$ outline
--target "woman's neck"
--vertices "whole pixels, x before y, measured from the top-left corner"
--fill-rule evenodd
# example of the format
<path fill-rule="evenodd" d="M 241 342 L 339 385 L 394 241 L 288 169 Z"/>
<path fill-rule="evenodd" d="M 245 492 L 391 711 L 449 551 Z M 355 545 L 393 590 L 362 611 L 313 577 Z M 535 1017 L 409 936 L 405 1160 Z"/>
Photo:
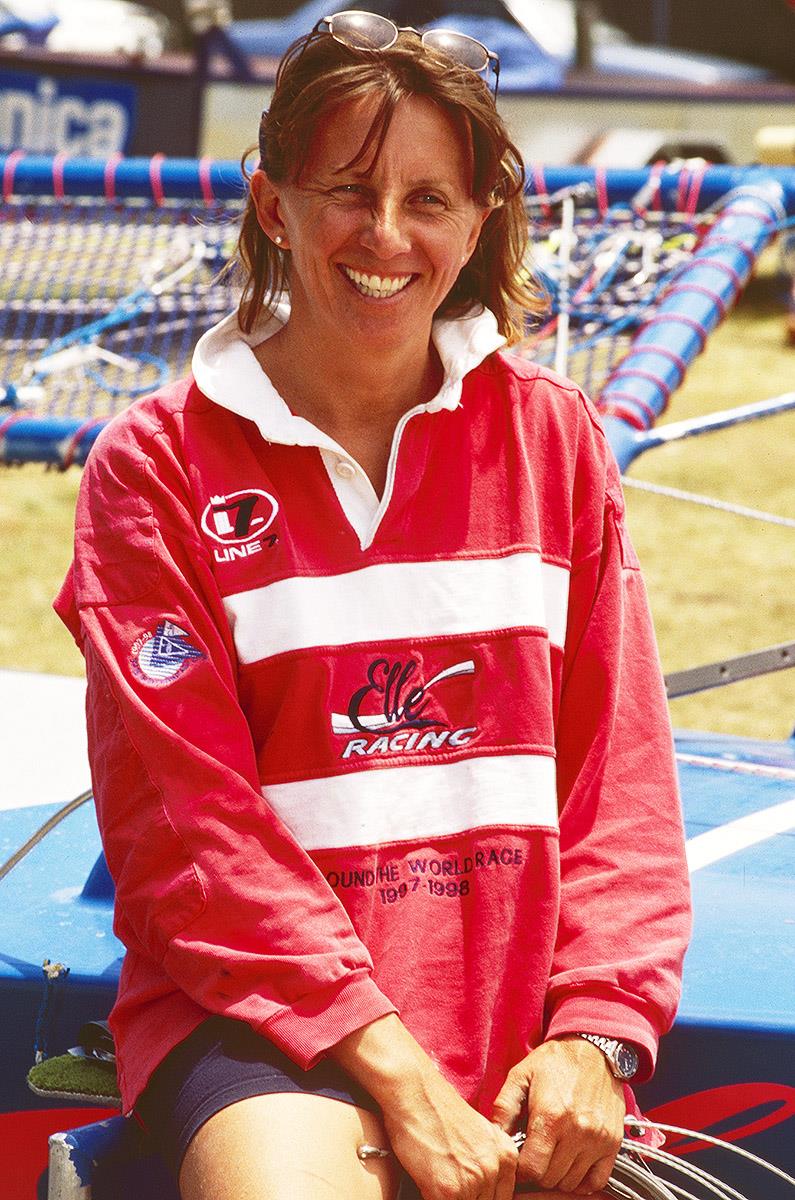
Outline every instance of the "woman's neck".
<path fill-rule="evenodd" d="M 419 404 L 428 402 L 439 390 L 444 375 L 441 363 L 429 337 L 418 345 L 385 344 L 363 348 L 337 337 L 333 346 L 324 346 L 321 339 L 300 333 L 290 320 L 282 329 L 255 348 L 255 355 L 276 389 L 295 415 L 306 418 L 332 436 L 343 430 L 381 429 L 385 424 L 394 427 L 403 414 Z"/>
<path fill-rule="evenodd" d="M 295 337 L 289 323 L 253 350 L 260 364 L 294 415 L 305 418 L 333 439 L 364 469 L 379 497 L 383 494 L 395 430 L 401 417 L 417 405 L 429 402 L 440 389 L 445 372 L 429 337 L 422 349 L 399 347 L 359 350 L 354 343 L 337 344 L 330 350 L 306 336 Z"/>

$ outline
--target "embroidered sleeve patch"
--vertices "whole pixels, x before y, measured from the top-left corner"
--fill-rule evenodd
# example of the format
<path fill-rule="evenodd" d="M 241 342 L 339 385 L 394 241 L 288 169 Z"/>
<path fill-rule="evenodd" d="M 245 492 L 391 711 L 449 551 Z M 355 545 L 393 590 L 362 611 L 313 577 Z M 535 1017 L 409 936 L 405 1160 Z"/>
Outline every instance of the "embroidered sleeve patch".
<path fill-rule="evenodd" d="M 170 620 L 163 620 L 158 625 L 154 633 L 148 632 L 136 639 L 131 649 L 131 664 L 133 672 L 139 679 L 152 686 L 164 686 L 172 682 L 187 669 L 193 660 L 206 657 L 203 651 L 191 643 L 189 633 Z"/>

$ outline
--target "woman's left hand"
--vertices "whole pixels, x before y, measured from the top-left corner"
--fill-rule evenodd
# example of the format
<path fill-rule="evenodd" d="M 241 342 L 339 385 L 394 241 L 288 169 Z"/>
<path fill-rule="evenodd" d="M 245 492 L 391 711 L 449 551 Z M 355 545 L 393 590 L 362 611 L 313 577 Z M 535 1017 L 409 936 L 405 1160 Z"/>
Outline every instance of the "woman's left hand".
<path fill-rule="evenodd" d="M 519 1157 L 517 1181 L 533 1183 L 542 1188 L 587 1195 L 600 1191 L 608 1181 L 623 1134 L 626 1109 L 623 1086 L 612 1074 L 601 1050 L 575 1035 L 545 1042 L 512 1068 L 494 1104 L 493 1120 L 508 1132 L 516 1130 L 523 1107 L 527 1110 L 527 1136 Z"/>

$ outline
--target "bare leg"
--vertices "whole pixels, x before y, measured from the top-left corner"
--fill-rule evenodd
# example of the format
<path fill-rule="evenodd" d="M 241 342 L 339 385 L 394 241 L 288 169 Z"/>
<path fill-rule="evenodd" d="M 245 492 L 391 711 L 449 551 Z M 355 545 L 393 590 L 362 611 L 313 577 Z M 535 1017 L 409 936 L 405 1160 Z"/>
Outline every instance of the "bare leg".
<path fill-rule="evenodd" d="M 386 1148 L 388 1143 L 379 1117 L 346 1103 L 320 1096 L 290 1093 L 260 1096 L 236 1102 L 213 1116 L 201 1127 L 189 1145 L 180 1174 L 179 1184 L 182 1200 L 380 1200 L 395 1200 L 399 1171 L 393 1157 L 360 1162 L 355 1151 L 362 1142 Z"/>

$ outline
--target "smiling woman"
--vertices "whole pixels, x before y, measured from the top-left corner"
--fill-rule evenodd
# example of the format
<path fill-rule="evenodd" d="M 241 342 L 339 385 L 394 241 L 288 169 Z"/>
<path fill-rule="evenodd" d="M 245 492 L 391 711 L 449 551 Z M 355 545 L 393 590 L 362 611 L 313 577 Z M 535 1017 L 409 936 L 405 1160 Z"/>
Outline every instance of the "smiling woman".
<path fill-rule="evenodd" d="M 362 185 L 377 167 L 398 106 L 425 99 L 439 121 L 432 146 L 439 149 L 439 138 L 452 158 L 448 183 L 464 195 L 457 195 L 490 219 L 469 255 L 461 255 L 449 294 L 443 296 L 442 314 L 459 316 L 479 301 L 495 313 L 500 331 L 513 342 L 523 332 L 525 313 L 542 307 L 539 295 L 519 272 L 526 247 L 527 233 L 522 191 L 523 171 L 520 154 L 509 138 L 486 82 L 470 66 L 472 39 L 456 34 L 465 46 L 465 62 L 421 41 L 407 30 L 385 51 L 355 50 L 340 14 L 334 18 L 334 37 L 315 32 L 286 53 L 270 108 L 263 113 L 259 136 L 260 166 L 273 186 L 304 183 L 308 165 L 318 152 L 317 140 L 331 141 L 328 124 L 345 125 L 344 109 L 360 113 L 357 131 L 345 137 L 344 147 L 330 146 L 331 157 L 322 165 L 333 174 L 327 183 Z M 242 328 L 249 331 L 263 301 L 274 301 L 289 280 L 291 263 L 282 246 L 275 249 L 263 238 L 257 205 L 253 197 L 243 222 L 240 249 L 249 278 L 240 311 Z M 441 164 L 429 150 L 424 164 L 432 163 L 427 183 L 438 180 Z M 415 128 L 407 141 L 396 137 L 393 141 L 421 152 L 419 132 Z M 416 205 L 422 198 L 423 174 L 413 178 Z M 356 40 L 364 38 L 361 16 L 357 12 Z M 489 65 L 489 53 L 481 46 L 483 70 Z M 390 21 L 373 16 L 373 20 L 397 32 Z M 347 181 L 335 177 L 344 168 L 350 173 Z M 433 188 L 428 188 L 425 202 L 433 202 Z"/>
<path fill-rule="evenodd" d="M 527 238 L 520 159 L 496 112 L 490 90 L 470 64 L 486 71 L 490 52 L 468 37 L 436 31 L 422 39 L 373 14 L 340 13 L 331 20 L 331 37 L 319 31 L 285 56 L 271 108 L 263 114 L 259 139 L 261 161 L 251 180 L 251 197 L 241 233 L 240 254 L 248 273 L 239 315 L 241 327 L 247 333 L 287 290 L 292 318 L 254 350 L 259 362 L 293 412 L 312 421 L 352 452 L 379 495 L 384 491 L 394 427 L 404 412 L 436 395 L 442 381 L 441 363 L 428 351 L 432 322 L 439 316 L 460 316 L 480 304 L 495 315 L 499 332 L 512 342 L 522 333 L 527 312 L 542 308 L 539 295 L 521 268 Z M 374 388 L 386 397 L 378 414 L 372 410 Z M 368 48 L 381 39 L 388 43 L 388 56 Z M 444 49 L 426 43 L 428 36 L 440 38 Z M 318 358 L 325 364 L 322 379 L 317 374 Z"/>
<path fill-rule="evenodd" d="M 147 1128 L 177 1177 L 183 1197 L 372 1200 L 510 1200 L 518 1183 L 538 1183 L 549 1195 L 598 1194 L 606 1186 L 633 1099 L 627 1082 L 652 1073 L 659 1039 L 673 1018 L 688 927 L 688 892 L 670 730 L 642 582 L 626 531 L 618 474 L 594 409 L 573 384 L 505 352 L 540 302 L 523 266 L 527 237 L 521 162 L 499 118 L 486 77 L 499 66 L 485 47 L 452 31 L 427 38 L 361 11 L 330 16 L 286 54 L 263 126 L 239 246 L 245 284 L 240 308 L 199 340 L 191 377 L 135 403 L 105 429 L 87 462 L 78 508 L 75 560 L 57 607 L 86 654 L 90 750 L 99 821 L 116 892 L 116 929 L 128 949 L 112 1020 L 123 1104 Z"/>
<path fill-rule="evenodd" d="M 399 418 L 416 404 L 429 402 L 442 384 L 441 364 L 428 358 L 432 324 L 474 251 L 490 208 L 476 204 L 470 193 L 471 151 L 442 110 L 425 97 L 408 97 L 397 107 L 374 160 L 351 167 L 371 133 L 379 102 L 363 100 L 342 104 L 316 133 L 306 162 L 296 182 L 275 183 L 260 169 L 250 181 L 259 226 L 289 255 L 290 320 L 255 349 L 256 358 L 294 414 L 311 420 L 352 451 L 378 493 L 384 490 L 392 433 Z M 374 428 L 373 395 L 380 391 L 385 396 L 379 415 L 384 429 Z M 364 434 L 352 442 L 351 424 Z M 325 363 L 322 379 L 317 372 L 318 357 Z"/>

